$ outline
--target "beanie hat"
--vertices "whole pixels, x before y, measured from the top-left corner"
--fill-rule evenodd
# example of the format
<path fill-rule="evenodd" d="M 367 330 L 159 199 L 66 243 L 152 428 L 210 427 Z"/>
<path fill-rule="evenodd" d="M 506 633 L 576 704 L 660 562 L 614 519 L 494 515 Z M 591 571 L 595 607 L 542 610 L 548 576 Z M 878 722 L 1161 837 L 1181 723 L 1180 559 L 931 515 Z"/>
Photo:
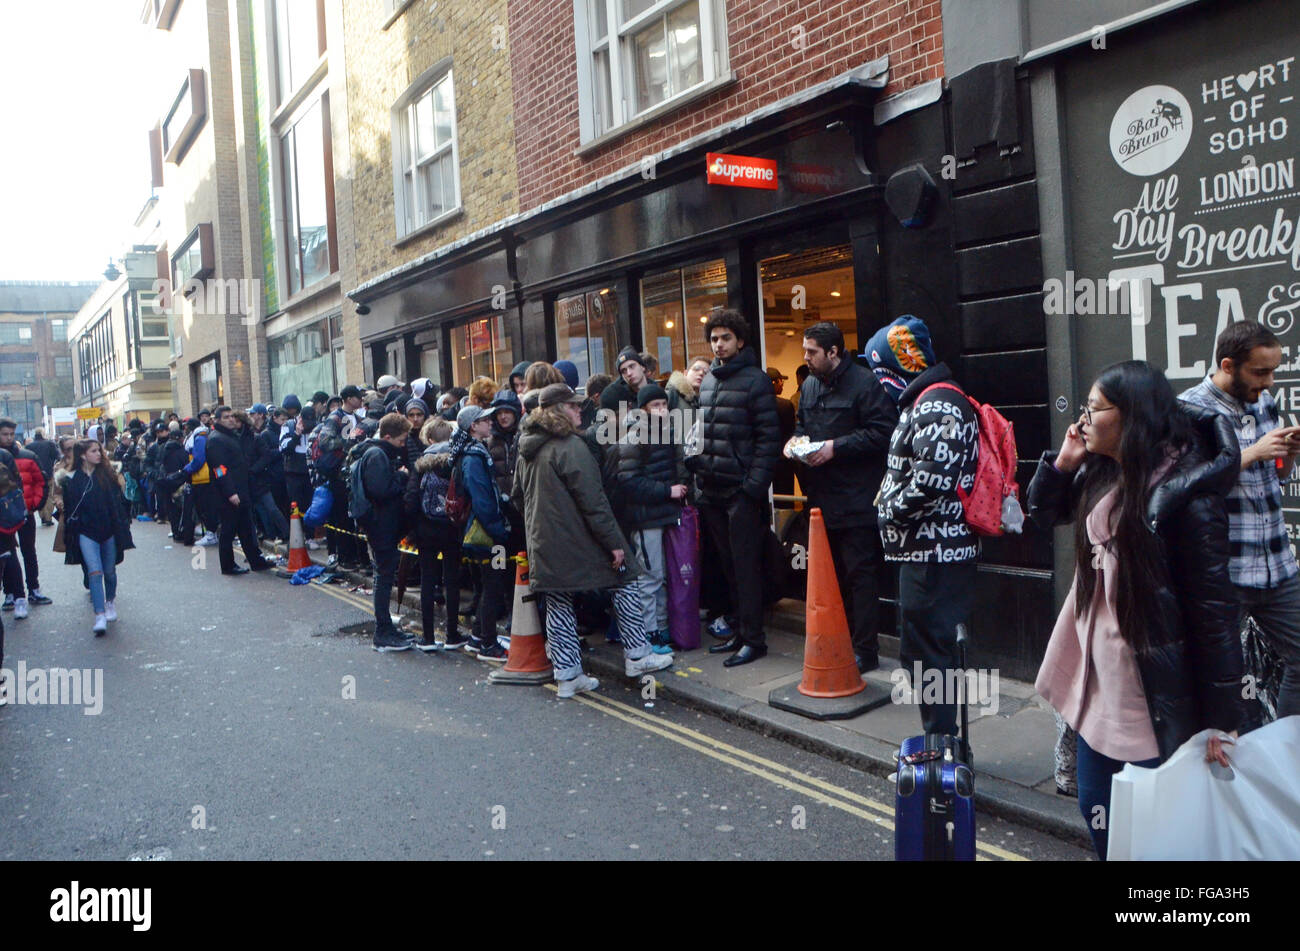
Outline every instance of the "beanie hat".
<path fill-rule="evenodd" d="M 423 400 L 417 397 L 412 397 L 406 403 L 403 412 L 408 413 L 413 409 L 417 409 L 427 417 L 429 413 L 427 405 Z"/>
<path fill-rule="evenodd" d="M 468 432 L 472 425 L 484 417 L 490 415 L 490 411 L 475 404 L 469 404 L 463 408 L 457 413 L 456 422 L 459 429 Z"/>
<path fill-rule="evenodd" d="M 617 356 L 615 367 L 617 373 L 621 373 L 621 368 L 624 363 L 630 360 L 636 362 L 644 367 L 640 353 L 634 346 L 629 346 L 622 349 Z"/>
<path fill-rule="evenodd" d="M 668 400 L 666 391 L 659 385 L 652 383 L 647 383 L 638 390 L 636 395 L 638 408 L 644 409 L 649 402 L 656 400 Z"/>
<path fill-rule="evenodd" d="M 555 369 L 561 373 L 567 385 L 576 390 L 578 386 L 578 372 L 575 364 L 567 360 L 559 360 L 554 365 Z"/>
<path fill-rule="evenodd" d="M 886 392 L 897 402 L 906 388 L 922 373 L 937 363 L 927 326 L 922 320 L 911 315 L 904 315 L 879 330 L 870 339 L 863 354 Z"/>

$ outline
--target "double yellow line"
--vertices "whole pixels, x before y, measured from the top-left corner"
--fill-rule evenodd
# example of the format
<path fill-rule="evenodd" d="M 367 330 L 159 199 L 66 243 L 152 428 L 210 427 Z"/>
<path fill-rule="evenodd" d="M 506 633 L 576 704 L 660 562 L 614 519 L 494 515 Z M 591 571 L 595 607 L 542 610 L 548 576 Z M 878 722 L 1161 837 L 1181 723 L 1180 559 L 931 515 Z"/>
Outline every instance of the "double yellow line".
<path fill-rule="evenodd" d="M 575 701 L 711 758 L 832 807 L 893 832 L 894 807 L 765 758 L 664 718 L 652 716 L 630 705 L 593 693 L 574 696 Z M 976 848 L 980 859 L 993 858 L 1012 861 L 1025 861 L 1027 857 L 977 840 Z M 313 588 L 354 606 L 370 609 L 370 603 L 348 593 L 333 590 L 330 586 L 312 584 Z M 546 684 L 547 690 L 556 691 L 555 684 Z"/>
<path fill-rule="evenodd" d="M 632 706 L 593 693 L 577 695 L 573 699 L 599 711 L 782 787 L 787 788 L 893 832 L 894 805 L 882 803 L 726 743 L 692 729 L 658 717 L 653 717 Z M 1025 857 L 993 845 L 977 842 L 977 851 L 983 853 L 980 858 L 992 857 L 1005 860 L 1024 861 Z M 547 685 L 548 689 L 555 690 L 554 685 Z"/>

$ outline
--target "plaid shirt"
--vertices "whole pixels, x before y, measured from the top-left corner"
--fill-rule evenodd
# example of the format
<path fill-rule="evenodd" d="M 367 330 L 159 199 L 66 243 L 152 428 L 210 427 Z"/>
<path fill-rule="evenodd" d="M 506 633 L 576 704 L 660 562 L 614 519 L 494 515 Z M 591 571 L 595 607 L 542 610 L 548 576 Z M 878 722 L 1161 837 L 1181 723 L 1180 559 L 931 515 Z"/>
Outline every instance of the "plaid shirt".
<path fill-rule="evenodd" d="M 1258 589 L 1273 589 L 1300 572 L 1295 556 L 1290 546 L 1282 510 L 1282 489 L 1275 463 L 1269 460 L 1256 463 L 1243 471 L 1226 499 L 1230 526 L 1230 549 L 1229 570 L 1232 581 L 1239 586 Z M 1180 394 L 1180 400 L 1223 415 L 1231 420 L 1243 452 L 1260 438 L 1280 425 L 1276 404 L 1266 389 L 1255 404 L 1246 404 L 1222 390 L 1213 382 L 1211 373 L 1200 383 Z"/>

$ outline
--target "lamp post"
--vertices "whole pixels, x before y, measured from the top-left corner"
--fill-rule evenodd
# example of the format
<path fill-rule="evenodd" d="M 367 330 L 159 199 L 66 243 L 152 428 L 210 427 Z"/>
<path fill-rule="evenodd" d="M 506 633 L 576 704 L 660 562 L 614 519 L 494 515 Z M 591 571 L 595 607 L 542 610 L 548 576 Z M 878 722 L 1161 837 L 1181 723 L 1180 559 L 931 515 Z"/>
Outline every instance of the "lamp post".
<path fill-rule="evenodd" d="M 29 387 L 35 384 L 29 377 L 24 377 L 21 384 L 23 392 L 23 404 L 24 436 L 29 437 L 32 428 L 29 409 L 29 403 L 27 397 L 27 392 Z"/>

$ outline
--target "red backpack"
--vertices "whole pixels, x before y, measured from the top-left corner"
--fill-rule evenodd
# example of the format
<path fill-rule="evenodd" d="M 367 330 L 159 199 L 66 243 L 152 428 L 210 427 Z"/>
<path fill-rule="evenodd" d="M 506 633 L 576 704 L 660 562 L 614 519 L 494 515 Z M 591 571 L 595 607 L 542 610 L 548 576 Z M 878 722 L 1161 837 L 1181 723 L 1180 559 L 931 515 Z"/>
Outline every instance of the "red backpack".
<path fill-rule="evenodd" d="M 972 488 L 968 493 L 958 486 L 957 492 L 969 527 L 979 535 L 1000 536 L 1008 532 L 1020 533 L 1023 520 L 1018 500 L 1018 485 L 1016 481 L 1017 452 L 1013 424 L 990 405 L 979 403 L 954 384 L 944 382 L 927 387 L 917 398 L 918 403 L 933 389 L 943 387 L 954 390 L 969 401 L 976 414 L 978 429 L 978 449 L 977 466 Z M 1004 520 L 1004 508 L 1008 496 L 1015 500 L 1011 505 L 1012 513 Z"/>

